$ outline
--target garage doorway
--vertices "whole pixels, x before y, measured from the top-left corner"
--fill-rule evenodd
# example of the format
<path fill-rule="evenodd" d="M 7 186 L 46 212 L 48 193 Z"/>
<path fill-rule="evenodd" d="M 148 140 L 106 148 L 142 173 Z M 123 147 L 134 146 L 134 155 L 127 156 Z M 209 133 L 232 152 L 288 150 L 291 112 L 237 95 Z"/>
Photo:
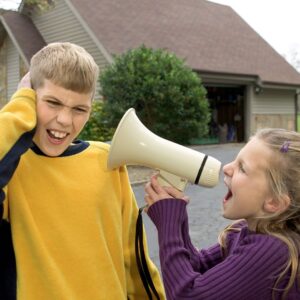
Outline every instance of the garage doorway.
<path fill-rule="evenodd" d="M 244 125 L 245 121 L 244 112 L 245 87 L 243 86 L 226 87 L 218 86 L 205 86 L 207 93 L 207 100 L 208 98 L 211 114 L 211 121 L 209 125 L 209 139 L 214 143 L 244 142 L 245 137 L 244 130 Z"/>

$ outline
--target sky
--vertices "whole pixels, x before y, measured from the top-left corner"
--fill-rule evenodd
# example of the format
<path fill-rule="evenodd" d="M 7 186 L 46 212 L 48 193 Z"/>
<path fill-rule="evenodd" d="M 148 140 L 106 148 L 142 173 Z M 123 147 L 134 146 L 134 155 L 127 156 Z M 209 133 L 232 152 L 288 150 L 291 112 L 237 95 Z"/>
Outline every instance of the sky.
<path fill-rule="evenodd" d="M 291 60 L 299 60 L 300 62 L 300 0 L 209 0 L 212 2 L 223 4 L 230 6 L 262 37 L 280 54 L 284 56 L 289 62 L 295 66 L 295 61 Z M 298 55 L 294 56 L 297 52 Z"/>
<path fill-rule="evenodd" d="M 20 0 L 0 0 L 0 8 L 7 9 L 11 9 L 15 10 L 17 9 L 19 4 L 22 1 Z"/>
<path fill-rule="evenodd" d="M 284 56 L 289 62 L 300 70 L 300 0 L 209 0 L 209 1 L 230 6 L 261 36 L 280 54 Z M 6 9 L 16 9 L 21 0 L 0 0 L 0 7 Z M 299 62 L 299 66 L 295 65 L 298 60 Z"/>

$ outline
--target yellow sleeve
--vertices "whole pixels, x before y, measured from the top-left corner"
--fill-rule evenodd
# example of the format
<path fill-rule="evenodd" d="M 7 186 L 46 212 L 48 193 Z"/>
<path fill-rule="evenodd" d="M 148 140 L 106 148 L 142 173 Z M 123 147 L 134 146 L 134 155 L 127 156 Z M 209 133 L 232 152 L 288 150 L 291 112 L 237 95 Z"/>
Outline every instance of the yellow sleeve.
<path fill-rule="evenodd" d="M 128 296 L 130 300 L 148 299 L 148 297 L 139 274 L 136 260 L 135 249 L 135 245 L 136 223 L 138 215 L 138 208 L 135 197 L 130 185 L 127 171 L 125 167 L 121 167 L 120 170 L 120 175 L 122 183 L 123 203 L 123 241 L 124 247 L 127 287 Z M 157 291 L 161 300 L 166 299 L 165 293 L 158 269 L 156 267 L 151 260 L 149 256 L 145 231 L 144 232 L 144 244 L 145 254 L 151 277 Z M 154 295 L 153 293 L 153 299 L 156 299 Z"/>
<path fill-rule="evenodd" d="M 35 91 L 27 88 L 23 88 L 16 92 L 12 97 L 11 101 L 6 104 L 0 111 L 0 134 L 1 138 L 0 155 L 0 162 L 4 156 L 8 153 L 24 133 L 29 132 L 35 128 L 36 124 L 36 100 Z"/>
<path fill-rule="evenodd" d="M 13 174 L 18 164 L 21 155 L 28 150 L 32 142 L 32 138 L 34 134 L 34 130 L 36 125 L 36 98 L 35 91 L 31 89 L 25 88 L 16 92 L 13 96 L 10 102 L 5 105 L 0 111 L 0 134 L 1 138 L 0 153 L 0 212 L 3 212 L 1 217 L 8 219 L 8 204 L 6 198 L 6 186 Z"/>

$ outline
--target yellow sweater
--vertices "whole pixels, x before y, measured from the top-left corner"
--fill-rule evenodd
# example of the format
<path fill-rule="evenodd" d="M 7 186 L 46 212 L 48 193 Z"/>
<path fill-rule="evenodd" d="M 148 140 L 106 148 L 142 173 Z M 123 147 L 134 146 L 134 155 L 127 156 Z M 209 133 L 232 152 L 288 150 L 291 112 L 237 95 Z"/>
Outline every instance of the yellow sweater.
<path fill-rule="evenodd" d="M 99 142 L 80 142 L 72 145 L 60 157 L 46 157 L 34 146 L 23 154 L 12 177 L 7 184 L 4 205 L 4 217 L 10 220 L 17 270 L 17 300 L 91 300 L 148 299 L 138 272 L 134 250 L 135 228 L 138 210 L 125 167 L 110 172 L 106 168 L 109 145 Z M 18 139 L 35 127 L 35 92 L 29 89 L 23 89 L 14 95 L 12 101 L 0 112 L 0 134 L 5 136 L 5 146 L 0 146 L 0 159 L 15 154 L 10 152 Z M 148 262 L 154 283 L 162 299 L 166 299 L 158 272 L 148 257 Z M 13 117 L 5 115 L 11 110 Z M 0 163 L 0 177 L 2 175 Z"/>

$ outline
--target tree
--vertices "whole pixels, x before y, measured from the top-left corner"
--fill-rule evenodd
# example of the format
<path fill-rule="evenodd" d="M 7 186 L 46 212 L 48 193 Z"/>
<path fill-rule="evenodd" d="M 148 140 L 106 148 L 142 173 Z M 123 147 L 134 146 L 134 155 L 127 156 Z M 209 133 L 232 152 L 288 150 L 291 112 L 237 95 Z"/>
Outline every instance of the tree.
<path fill-rule="evenodd" d="M 284 54 L 282 55 L 286 60 L 289 63 L 299 72 L 300 72 L 300 60 L 299 45 L 297 46 L 296 44 L 292 46 L 287 54 Z"/>
<path fill-rule="evenodd" d="M 89 120 L 80 134 L 78 138 L 83 140 L 87 140 L 104 141 L 104 142 L 109 141 L 112 139 L 114 129 L 109 127 L 107 123 L 106 124 L 106 119 L 105 114 L 103 110 L 103 102 L 99 101 L 94 101 L 92 105 L 92 111 Z"/>
<path fill-rule="evenodd" d="M 55 5 L 56 0 L 25 0 L 25 4 L 26 8 L 25 11 L 27 14 L 31 14 L 33 12 L 42 13 L 46 11 Z"/>
<path fill-rule="evenodd" d="M 108 118 L 108 123 L 112 127 L 116 127 L 122 116 L 129 107 L 135 108 L 137 115 L 144 125 L 153 132 L 162 137 L 183 144 L 189 144 L 190 138 L 205 136 L 208 131 L 208 124 L 210 117 L 208 105 L 206 98 L 206 91 L 202 85 L 199 76 L 183 63 L 185 62 L 166 50 L 146 48 L 144 45 L 136 49 L 131 50 L 122 55 L 115 57 L 114 63 L 107 67 L 101 75 L 100 80 L 104 102 L 104 109 Z"/>

